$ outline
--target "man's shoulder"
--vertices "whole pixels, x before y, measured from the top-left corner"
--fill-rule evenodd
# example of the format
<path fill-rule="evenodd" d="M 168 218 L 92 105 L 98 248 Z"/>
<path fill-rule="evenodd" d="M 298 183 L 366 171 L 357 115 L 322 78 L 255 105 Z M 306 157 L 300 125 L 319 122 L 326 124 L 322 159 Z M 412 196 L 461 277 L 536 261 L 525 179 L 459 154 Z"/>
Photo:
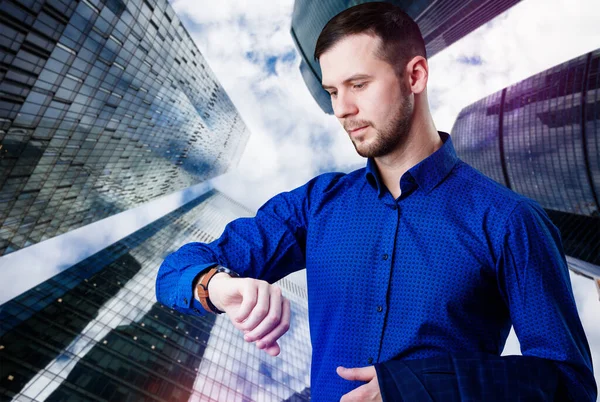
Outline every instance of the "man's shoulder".
<path fill-rule="evenodd" d="M 510 204 L 514 206 L 522 202 L 534 201 L 527 197 L 512 190 L 494 180 L 472 166 L 461 160 L 458 165 L 455 171 L 456 178 L 462 182 L 460 184 L 463 190 L 478 194 L 478 196 L 490 199 L 498 200 L 500 202 Z"/>
<path fill-rule="evenodd" d="M 506 235 L 517 227 L 528 228 L 527 230 L 538 230 L 543 227 L 555 232 L 557 231 L 547 214 L 538 202 L 528 197 L 518 193 L 495 181 L 471 166 L 461 161 L 454 171 L 455 188 L 449 201 L 453 208 L 458 209 L 469 222 L 474 223 L 479 227 L 484 227 L 491 237 L 493 244 L 499 244 Z"/>
<path fill-rule="evenodd" d="M 457 180 L 459 189 L 458 196 L 462 198 L 468 198 L 470 202 L 468 203 L 487 213 L 491 210 L 495 212 L 498 218 L 505 220 L 513 213 L 519 211 L 534 210 L 538 211 L 542 209 L 538 203 L 534 200 L 516 192 L 492 179 L 467 163 L 460 161 L 454 173 L 455 180 Z"/>

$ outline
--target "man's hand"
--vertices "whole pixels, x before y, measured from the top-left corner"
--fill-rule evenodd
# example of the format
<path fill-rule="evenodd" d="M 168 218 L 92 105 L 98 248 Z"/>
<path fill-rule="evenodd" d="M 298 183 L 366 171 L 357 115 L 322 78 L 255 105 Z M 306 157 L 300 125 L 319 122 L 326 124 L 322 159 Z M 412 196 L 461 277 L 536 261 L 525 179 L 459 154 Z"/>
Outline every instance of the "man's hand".
<path fill-rule="evenodd" d="M 337 374 L 341 377 L 347 380 L 355 380 L 369 382 L 342 396 L 340 402 L 343 402 L 382 401 L 376 371 L 374 366 L 370 366 L 359 368 L 345 368 L 341 366 L 337 368 Z"/>
<path fill-rule="evenodd" d="M 248 342 L 256 342 L 256 346 L 274 357 L 280 353 L 280 347 L 276 341 L 289 330 L 291 313 L 289 300 L 283 296 L 280 288 L 265 281 L 248 278 L 233 278 L 224 273 L 217 273 L 209 283 L 209 293 L 211 302 L 219 309 L 226 312 L 234 326 L 245 334 L 244 339 Z"/>

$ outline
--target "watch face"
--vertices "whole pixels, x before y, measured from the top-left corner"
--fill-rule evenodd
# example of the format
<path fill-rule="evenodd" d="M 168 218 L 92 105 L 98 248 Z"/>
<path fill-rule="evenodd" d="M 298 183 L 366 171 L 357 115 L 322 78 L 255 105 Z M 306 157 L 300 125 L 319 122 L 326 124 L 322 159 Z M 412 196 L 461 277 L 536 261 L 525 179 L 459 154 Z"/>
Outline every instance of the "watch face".
<path fill-rule="evenodd" d="M 239 277 L 239 274 L 225 267 L 220 266 L 217 268 L 217 272 L 223 272 L 228 274 L 233 277 Z"/>

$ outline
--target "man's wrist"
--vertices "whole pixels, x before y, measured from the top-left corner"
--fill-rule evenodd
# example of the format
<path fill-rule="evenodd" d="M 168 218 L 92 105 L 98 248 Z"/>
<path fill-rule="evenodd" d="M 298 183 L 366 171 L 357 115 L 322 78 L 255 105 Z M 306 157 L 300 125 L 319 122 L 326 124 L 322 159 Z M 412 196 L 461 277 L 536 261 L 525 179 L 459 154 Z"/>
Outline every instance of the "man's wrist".
<path fill-rule="evenodd" d="M 223 306 L 216 302 L 217 297 L 209 297 L 212 293 L 214 295 L 218 294 L 215 291 L 215 283 L 219 284 L 223 280 L 227 280 L 232 278 L 229 274 L 223 272 L 219 272 L 213 276 L 208 285 L 208 289 L 209 299 L 214 306 L 223 312 L 224 310 Z M 211 289 L 213 292 L 211 293 Z"/>
<path fill-rule="evenodd" d="M 223 272 L 222 272 L 215 274 L 209 283 L 208 289 L 209 291 L 209 300 L 210 298 L 210 293 L 211 285 L 216 279 L 223 278 L 231 278 L 231 276 Z M 193 283 L 194 293 L 194 298 L 199 301 L 198 295 L 196 289 L 198 285 L 206 274 L 207 273 L 203 273 L 195 279 Z M 211 298 L 211 302 L 213 302 L 214 304 L 214 302 Z"/>
<path fill-rule="evenodd" d="M 214 282 L 218 284 L 225 280 L 239 276 L 235 272 L 221 266 L 214 266 L 203 272 L 196 277 L 193 282 L 193 297 L 202 305 L 204 309 L 217 314 L 221 314 L 225 311 L 220 304 L 215 302 L 219 299 L 218 294 L 219 294 L 218 290 L 222 287 L 220 285 L 212 286 Z"/>
<path fill-rule="evenodd" d="M 210 294 L 211 289 L 214 289 L 214 286 L 213 286 L 215 282 L 219 282 L 224 278 L 229 279 L 232 277 L 228 274 L 223 272 L 220 272 L 215 274 L 209 283 L 208 286 L 209 296 Z"/>

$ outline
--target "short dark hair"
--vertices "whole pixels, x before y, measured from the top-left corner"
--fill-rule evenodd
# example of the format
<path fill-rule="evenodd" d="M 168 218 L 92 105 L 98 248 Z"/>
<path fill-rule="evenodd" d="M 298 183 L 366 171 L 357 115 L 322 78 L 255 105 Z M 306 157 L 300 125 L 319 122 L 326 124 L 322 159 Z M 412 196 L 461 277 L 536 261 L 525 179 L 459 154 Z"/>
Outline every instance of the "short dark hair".
<path fill-rule="evenodd" d="M 351 7 L 334 16 L 325 26 L 318 37 L 314 55 L 315 61 L 318 61 L 322 54 L 331 48 L 340 40 L 350 35 L 365 33 L 380 38 L 382 42 L 376 56 L 392 65 L 398 75 L 402 76 L 403 71 L 409 61 L 416 56 L 427 58 L 424 40 L 418 26 L 414 20 L 398 7 L 392 4 L 384 2 L 370 2 Z"/>

